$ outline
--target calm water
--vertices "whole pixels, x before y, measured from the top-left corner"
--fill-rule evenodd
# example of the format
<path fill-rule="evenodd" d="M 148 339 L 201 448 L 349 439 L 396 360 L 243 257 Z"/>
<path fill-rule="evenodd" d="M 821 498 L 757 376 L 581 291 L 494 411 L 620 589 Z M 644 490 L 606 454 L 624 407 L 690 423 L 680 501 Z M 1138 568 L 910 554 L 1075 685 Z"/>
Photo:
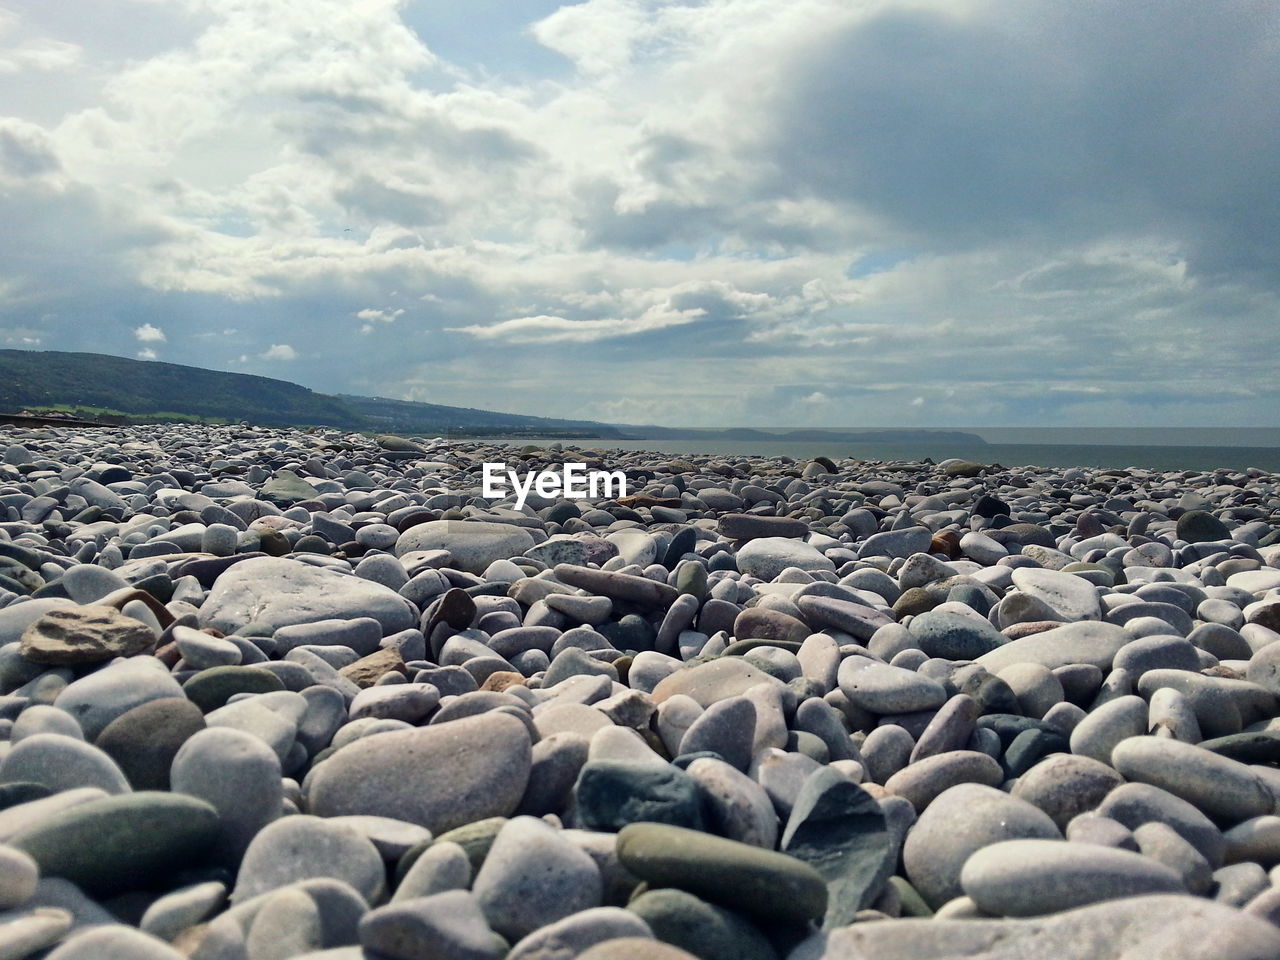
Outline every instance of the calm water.
<path fill-rule="evenodd" d="M 1135 467 L 1162 470 L 1209 470 L 1217 468 L 1243 469 L 1249 467 L 1280 473 L 1280 446 L 1139 445 L 1114 443 L 1091 444 L 1077 443 L 1042 444 L 1022 443 L 954 444 L 906 443 L 852 443 L 815 441 L 642 440 L 582 440 L 575 445 L 585 448 L 637 450 L 652 450 L 675 454 L 712 454 L 732 456 L 788 456 L 801 460 L 823 455 L 833 459 L 848 457 L 870 460 L 915 460 L 928 457 L 935 461 L 955 457 L 1008 466 L 1033 465 L 1049 467 L 1098 467 L 1121 468 Z M 557 442 L 528 437 L 507 439 L 514 445 Z"/>

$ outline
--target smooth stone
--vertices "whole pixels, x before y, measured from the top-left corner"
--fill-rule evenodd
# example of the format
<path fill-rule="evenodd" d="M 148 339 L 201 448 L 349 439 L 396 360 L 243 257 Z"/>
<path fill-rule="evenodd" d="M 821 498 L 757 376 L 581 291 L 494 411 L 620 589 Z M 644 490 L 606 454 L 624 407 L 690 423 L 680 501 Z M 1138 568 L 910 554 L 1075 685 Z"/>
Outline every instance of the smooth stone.
<path fill-rule="evenodd" d="M 914 763 L 896 773 L 885 782 L 884 787 L 888 793 L 906 798 L 920 814 L 944 791 L 961 783 L 973 783 L 996 786 L 1003 781 L 1004 775 L 999 763 L 985 753 L 968 750 L 960 750 L 936 755 Z"/>
<path fill-rule="evenodd" d="M 644 763 L 593 760 L 583 765 L 574 788 L 575 818 L 578 825 L 590 830 L 617 832 L 627 825 L 640 820 L 701 830 L 703 826 L 701 798 L 695 781 L 685 772 L 673 766 Z"/>
<path fill-rule="evenodd" d="M 1147 732 L 1148 704 L 1140 696 L 1126 695 L 1110 701 L 1094 709 L 1074 727 L 1069 737 L 1071 752 L 1109 765 L 1114 748 L 1128 738 L 1142 735 Z"/>
<path fill-rule="evenodd" d="M 868 792 L 833 769 L 825 768 L 811 775 L 805 782 L 794 802 L 780 844 L 781 851 L 812 866 L 828 883 L 828 904 L 822 925 L 829 930 L 850 923 L 859 911 L 868 907 L 880 896 L 896 862 L 896 848 L 891 842 L 882 807 Z"/>
<path fill-rule="evenodd" d="M 598 570 L 566 564 L 557 564 L 553 569 L 556 579 L 567 585 L 583 589 L 594 595 L 607 597 L 612 600 L 626 602 L 647 610 L 667 609 L 681 596 L 674 587 L 641 576 L 608 570 Z"/>
<path fill-rule="evenodd" d="M 856 924 L 834 932 L 825 944 L 823 960 L 1038 960 L 1045 958 L 1063 960 L 1201 960 L 1269 960 L 1280 954 L 1280 931 L 1266 921 L 1204 899 L 1183 894 L 1139 896 L 1097 904 L 1041 918 L 1020 920 L 962 919 L 958 920 L 922 919 L 884 920 Z"/>
<path fill-rule="evenodd" d="M 7 840 L 8 844 L 29 853 L 39 864 L 42 876 L 63 877 L 90 893 L 111 895 L 154 883 L 159 879 L 203 856 L 214 842 L 219 829 L 217 813 L 210 805 L 194 798 L 161 792 L 138 792 L 84 802 L 50 815 Z"/>
<path fill-rule="evenodd" d="M 770 798 L 761 785 L 723 760 L 705 756 L 690 762 L 685 770 L 696 783 L 703 800 L 703 813 L 710 831 L 727 838 L 767 849 L 775 848 L 779 830 L 778 817 Z"/>
<path fill-rule="evenodd" d="M 677 753 L 686 754 L 708 751 L 718 754 L 727 762 L 738 770 L 745 771 L 751 763 L 757 723 L 757 712 L 755 704 L 743 695 L 722 700 L 712 704 L 693 721 L 680 741 Z"/>
<path fill-rule="evenodd" d="M 908 526 L 900 529 L 874 533 L 859 545 L 858 552 L 861 558 L 880 556 L 905 559 L 914 554 L 928 551 L 932 538 L 932 533 L 928 528 L 921 526 Z"/>
<path fill-rule="evenodd" d="M 1020 663 L 1038 663 L 1052 669 L 1073 664 L 1092 664 L 1105 672 L 1109 670 L 1116 654 L 1123 646 L 1134 638 L 1120 626 L 1099 621 L 1084 621 L 1068 624 L 1014 640 L 978 658 L 977 662 L 989 672 L 996 674 L 1006 667 Z"/>
<path fill-rule="evenodd" d="M 1101 620 L 1102 613 L 1096 589 L 1092 583 L 1071 573 L 1030 567 L 1022 567 L 1012 570 L 1012 582 L 1019 591 L 1042 602 L 1062 620 L 1069 623 L 1085 620 Z"/>
<path fill-rule="evenodd" d="M 773 581 L 783 570 L 794 567 L 801 570 L 835 572 L 835 564 L 811 545 L 785 536 L 775 536 L 753 539 L 740 547 L 735 556 L 739 570 L 747 575 L 756 577 L 764 581 Z"/>
<path fill-rule="evenodd" d="M 322 927 L 318 907 L 314 900 L 303 891 L 295 887 L 282 889 L 270 894 L 254 918 L 245 937 L 245 948 L 251 960 L 285 960 L 314 950 L 322 946 Z"/>
<path fill-rule="evenodd" d="M 183 960 L 183 955 L 156 938 L 126 926 L 113 924 L 87 930 L 71 937 L 46 956 L 49 960 Z"/>
<path fill-rule="evenodd" d="M 617 844 L 618 857 L 625 867 L 638 877 L 656 887 L 674 887 L 758 917 L 801 923 L 824 917 L 828 905 L 825 879 L 809 865 L 792 857 L 696 831 L 658 823 L 633 823 L 619 832 Z"/>
<path fill-rule="evenodd" d="M 1045 812 L 1059 829 L 1064 829 L 1075 816 L 1096 808 L 1112 790 L 1124 782 L 1123 778 L 1107 764 L 1090 757 L 1065 754 L 1055 754 L 1044 759 L 1019 777 L 1011 792 L 1012 796 L 1027 801 Z"/>
<path fill-rule="evenodd" d="M 85 787 L 96 787 L 110 794 L 123 794 L 131 791 L 130 784 L 122 771 L 106 753 L 80 739 L 52 733 L 43 733 L 27 737 L 12 746 L 0 761 L 0 782 L 27 782 L 43 784 L 55 792 Z"/>
<path fill-rule="evenodd" d="M 1213 883 L 1213 870 L 1206 859 L 1187 841 L 1169 826 L 1158 822 L 1151 822 L 1142 825 L 1133 831 L 1133 838 L 1143 855 L 1172 869 L 1179 874 L 1187 890 L 1196 895 L 1203 895 L 1209 892 Z"/>
<path fill-rule="evenodd" d="M 142 657 L 136 657 L 110 664 L 68 684 L 56 697 L 53 705 L 71 714 L 79 723 L 87 740 L 94 741 L 111 722 L 137 706 L 155 700 L 184 697 L 181 688 L 158 661 Z"/>
<path fill-rule="evenodd" d="M 154 646 L 157 637 L 147 625 L 124 615 L 113 607 L 102 605 L 73 607 L 60 607 L 49 611 L 29 625 L 23 633 L 19 646 L 19 653 L 32 662 L 59 666 L 98 663 L 117 657 L 128 657 Z"/>
<path fill-rule="evenodd" d="M 0 910 L 9 910 L 25 905 L 35 894 L 39 878 L 39 868 L 35 860 L 23 851 L 7 846 L 0 846 Z"/>
<path fill-rule="evenodd" d="M 739 696 L 760 683 L 782 686 L 780 681 L 742 658 L 724 657 L 704 663 L 679 669 L 658 682 L 651 692 L 654 702 L 660 704 L 669 698 L 678 695 L 688 696 L 705 708 L 721 700 Z"/>
<path fill-rule="evenodd" d="M 199 611 L 199 626 L 215 628 L 225 634 L 235 633 L 251 622 L 272 629 L 319 620 L 365 616 L 377 619 L 386 635 L 415 627 L 416 615 L 410 604 L 389 588 L 363 579 L 282 557 L 257 557 L 235 564 L 218 577 Z"/>
<path fill-rule="evenodd" d="M 844 659 L 839 667 L 838 680 L 840 690 L 856 705 L 874 714 L 895 714 L 934 709 L 942 705 L 947 699 L 947 693 L 942 684 L 922 674 L 878 662 L 868 657 L 854 655 Z"/>
<path fill-rule="evenodd" d="M 361 955 L 382 957 L 392 960 L 501 960 L 507 953 L 506 943 L 488 926 L 477 898 L 469 891 L 455 890 L 424 897 L 400 901 L 370 911 L 359 922 L 359 939 L 365 950 Z"/>
<path fill-rule="evenodd" d="M 1092 844 L 1035 839 L 1017 839 L 998 842 L 977 851 L 967 860 L 960 874 L 961 888 L 983 911 L 996 916 L 1024 917 L 1051 914 L 1108 900 L 1151 894 L 1186 892 L 1180 876 L 1170 868 L 1134 852 Z"/>
<path fill-rule="evenodd" d="M 0 956 L 6 960 L 22 960 L 22 958 L 40 956 L 39 952 L 52 947 L 65 937 L 72 928 L 74 919 L 70 912 L 56 907 L 39 907 L 6 920 L 0 927 Z"/>
<path fill-rule="evenodd" d="M 239 863 L 251 841 L 263 827 L 280 816 L 283 797 L 280 762 L 275 752 L 255 736 L 233 728 L 207 728 L 192 735 L 177 752 L 172 763 L 171 780 L 173 792 L 194 796 L 208 803 L 218 811 L 221 829 L 212 854 L 220 861 L 233 865 Z"/>
<path fill-rule="evenodd" d="M 624 952 L 609 949 L 614 944 L 607 943 L 591 948 L 582 956 L 603 960 L 683 960 L 692 956 L 702 960 L 777 960 L 777 954 L 760 930 L 741 915 L 679 889 L 656 889 L 642 893 L 627 905 L 627 909 L 637 915 L 651 930 L 658 941 L 644 940 L 634 949 L 627 947 Z"/>
<path fill-rule="evenodd" d="M 542 820 L 527 816 L 513 818 L 502 827 L 472 885 L 472 890 L 492 929 L 513 943 L 546 925 L 601 904 L 602 884 L 599 870 L 592 858 L 562 836 L 560 832 Z"/>
<path fill-rule="evenodd" d="M 190 668 L 200 670 L 213 667 L 239 665 L 242 659 L 242 652 L 234 643 L 188 627 L 176 626 L 172 630 L 174 641 L 183 659 Z"/>
<path fill-rule="evenodd" d="M 889 616 L 867 605 L 837 598 L 815 595 L 806 595 L 799 598 L 797 605 L 809 623 L 816 628 L 829 628 L 842 631 L 859 640 L 868 641 L 881 628 L 894 622 Z"/>
<path fill-rule="evenodd" d="M 334 824 L 318 816 L 295 815 L 278 819 L 266 825 L 251 840 L 240 864 L 232 897 L 234 903 L 241 904 L 263 894 L 312 878 L 332 878 L 348 884 L 368 902 L 377 902 L 385 890 L 385 869 L 382 858 L 372 843 L 349 827 Z"/>
<path fill-rule="evenodd" d="M 391 902 L 429 896 L 451 890 L 465 890 L 470 888 L 473 876 L 471 864 L 466 852 L 459 844 L 446 840 L 438 840 L 427 847 L 413 862 L 397 885 Z"/>
<path fill-rule="evenodd" d="M 1128 780 L 1141 782 L 1159 787 L 1191 803 L 1210 816 L 1234 823 L 1274 811 L 1276 802 L 1272 793 L 1248 766 L 1196 746 L 1169 739 L 1143 736 L 1129 738 L 1116 746 L 1112 754 L 1112 766 Z"/>
<path fill-rule="evenodd" d="M 916 615 L 908 627 L 909 634 L 929 657 L 968 661 L 975 660 L 1008 642 L 1006 638 L 985 621 L 979 621 L 966 616 L 935 610 Z"/>
<path fill-rule="evenodd" d="M 902 855 L 906 876 L 931 908 L 935 909 L 963 894 L 960 878 L 962 868 L 972 854 L 992 844 L 1011 839 L 1058 840 L 1062 834 L 1049 816 L 1029 803 L 990 786 L 968 783 L 950 787 L 937 796 L 907 833 Z"/>
<path fill-rule="evenodd" d="M 1096 809 L 1098 815 L 1112 819 L 1134 831 L 1147 822 L 1161 822 L 1171 827 L 1199 851 L 1214 868 L 1221 866 L 1224 860 L 1226 843 L 1222 833 L 1206 815 L 1190 803 L 1161 788 L 1140 782 L 1124 784 L 1111 792 Z"/>
<path fill-rule="evenodd" d="M 420 550 L 448 550 L 452 566 L 480 576 L 494 562 L 524 555 L 534 544 L 534 539 L 525 529 L 511 524 L 482 521 L 437 520 L 416 525 L 402 532 L 394 547 L 394 553 L 398 557 Z"/>
<path fill-rule="evenodd" d="M 142 931 L 167 942 L 173 942 L 187 929 L 205 920 L 225 905 L 227 897 L 227 885 L 218 881 L 208 881 L 173 891 L 158 898 L 147 908 L 138 925 Z"/>
<path fill-rule="evenodd" d="M 343 747 L 323 761 L 311 774 L 308 798 L 310 811 L 322 817 L 367 813 L 418 824 L 438 835 L 453 828 L 490 817 L 510 815 L 517 808 L 528 781 L 532 758 L 529 735 L 523 722 L 505 713 L 487 713 L 426 727 L 382 734 Z"/>
<path fill-rule="evenodd" d="M 644 939 L 655 951 L 651 956 L 656 960 L 661 958 L 660 949 L 662 945 L 652 940 L 652 934 L 647 924 L 632 912 L 615 907 L 600 907 L 582 911 L 534 931 L 514 945 L 504 960 L 571 960 L 582 955 L 591 947 L 611 941 Z"/>
<path fill-rule="evenodd" d="M 199 707 L 206 715 L 224 706 L 235 695 L 245 693 L 257 694 L 285 690 L 284 683 L 274 673 L 260 667 L 228 665 L 201 670 L 187 680 L 181 688 L 186 698 Z"/>

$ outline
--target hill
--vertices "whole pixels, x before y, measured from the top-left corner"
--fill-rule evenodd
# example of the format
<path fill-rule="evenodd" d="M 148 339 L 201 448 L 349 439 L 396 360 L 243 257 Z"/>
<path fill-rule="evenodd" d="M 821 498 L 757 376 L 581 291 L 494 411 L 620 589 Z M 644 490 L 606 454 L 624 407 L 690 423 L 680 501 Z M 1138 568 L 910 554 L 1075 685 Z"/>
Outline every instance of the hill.
<path fill-rule="evenodd" d="M 49 351 L 0 350 L 0 411 L 15 412 L 24 408 L 78 410 L 87 416 L 116 413 L 143 420 L 197 419 L 228 422 L 246 421 L 269 426 L 329 426 L 354 430 L 447 434 L 451 432 L 537 434 L 589 438 L 622 436 L 614 427 L 589 421 L 571 421 L 387 399 L 323 394 L 284 380 L 247 374 L 216 371 L 190 366 L 88 353 Z"/>

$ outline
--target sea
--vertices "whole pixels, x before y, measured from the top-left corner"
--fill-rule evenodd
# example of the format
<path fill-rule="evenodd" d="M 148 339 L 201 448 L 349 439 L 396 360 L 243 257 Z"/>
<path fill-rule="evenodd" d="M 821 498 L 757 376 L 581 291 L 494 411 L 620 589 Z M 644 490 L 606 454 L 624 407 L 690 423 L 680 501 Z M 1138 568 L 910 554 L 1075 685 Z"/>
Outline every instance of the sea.
<path fill-rule="evenodd" d="M 881 461 L 960 458 L 982 463 L 1012 466 L 1131 468 L 1161 471 L 1257 470 L 1280 474 L 1280 428 L 1091 429 L 1075 428 L 954 428 L 981 437 L 981 441 L 938 442 L 929 438 L 916 441 L 896 435 L 894 442 L 853 442 L 783 438 L 762 440 L 713 439 L 589 439 L 573 440 L 550 437 L 497 437 L 489 439 L 518 446 L 556 442 L 585 449 L 608 450 L 652 450 L 674 455 L 691 454 L 721 455 L 726 457 L 787 456 L 801 461 L 819 456 Z"/>

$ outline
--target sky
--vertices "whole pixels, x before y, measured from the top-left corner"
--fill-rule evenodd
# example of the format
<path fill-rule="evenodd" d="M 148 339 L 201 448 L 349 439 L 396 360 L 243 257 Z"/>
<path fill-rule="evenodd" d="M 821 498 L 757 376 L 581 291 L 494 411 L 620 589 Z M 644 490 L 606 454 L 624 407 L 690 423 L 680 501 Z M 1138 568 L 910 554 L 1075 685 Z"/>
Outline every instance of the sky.
<path fill-rule="evenodd" d="M 562 417 L 684 426 L 1280 426 L 1280 7 L 1270 0 L 1113 2 L 1048 0 L 509 0 L 0 0 L 0 347 L 91 351 L 279 377 L 311 388 Z"/>

